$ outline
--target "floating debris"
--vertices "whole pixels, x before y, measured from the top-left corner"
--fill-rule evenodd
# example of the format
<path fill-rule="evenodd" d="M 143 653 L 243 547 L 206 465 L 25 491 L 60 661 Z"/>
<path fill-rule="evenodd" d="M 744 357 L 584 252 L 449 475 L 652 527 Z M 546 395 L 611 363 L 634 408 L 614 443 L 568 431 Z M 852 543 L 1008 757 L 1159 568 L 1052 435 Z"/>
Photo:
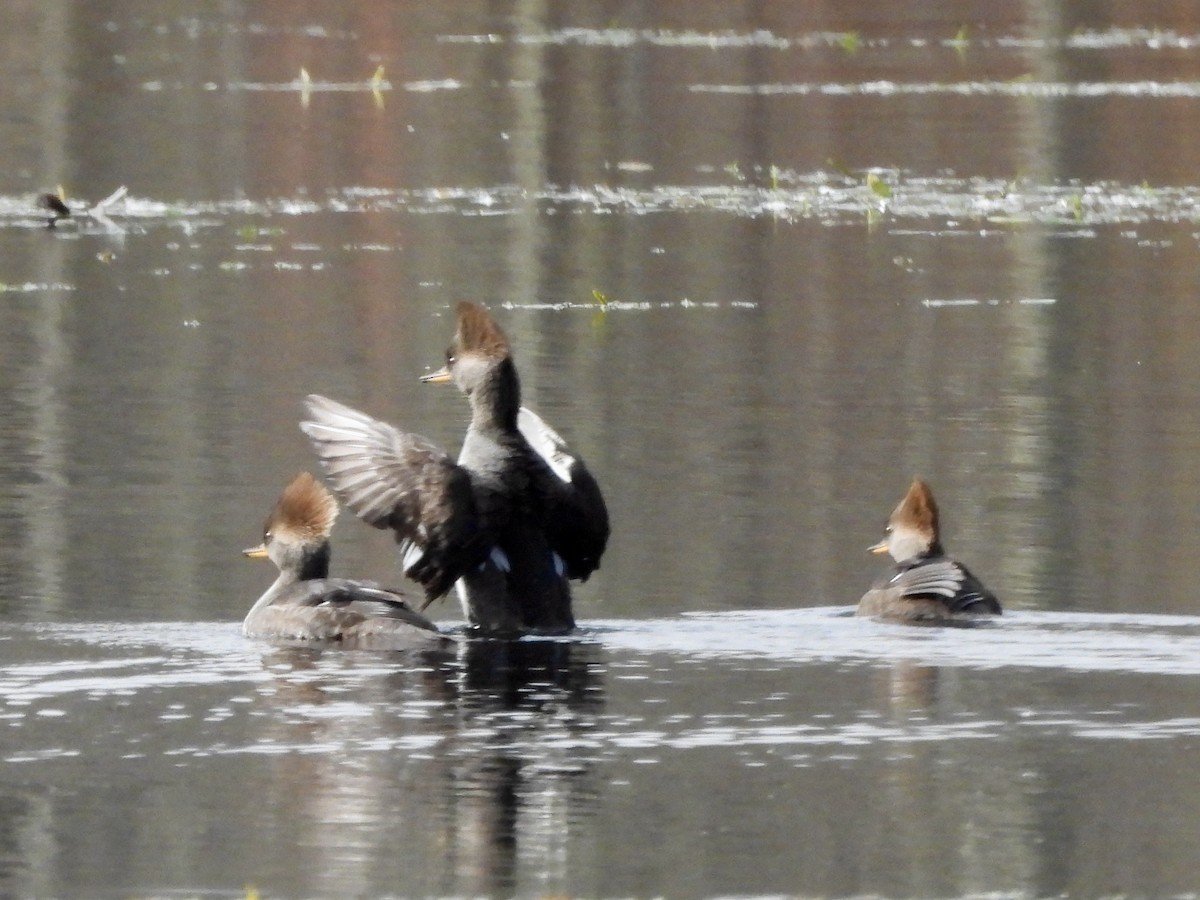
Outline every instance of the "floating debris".
<path fill-rule="evenodd" d="M 1049 238 L 1094 238 L 1098 226 L 1117 225 L 1127 232 L 1146 223 L 1200 223 L 1200 185 L 1150 187 L 1109 181 L 1040 183 L 1029 180 L 954 175 L 920 176 L 893 169 L 843 173 L 836 168 L 801 173 L 774 165 L 747 167 L 732 164 L 696 166 L 701 183 L 629 185 L 604 184 L 530 187 L 508 184 L 481 187 L 448 186 L 407 189 L 347 187 L 316 197 L 302 195 L 252 201 L 243 198 L 184 204 L 129 198 L 124 187 L 85 212 L 75 203 L 72 221 L 89 215 L 116 233 L 122 230 L 108 217 L 120 211 L 123 225 L 130 220 L 166 219 L 189 232 L 201 227 L 228 227 L 227 217 L 289 217 L 337 213 L 401 212 L 413 215 L 522 216 L 536 203 L 542 215 L 646 215 L 695 212 L 720 213 L 748 219 L 767 218 L 779 222 L 818 221 L 827 225 L 861 224 L 864 208 L 875 211 L 874 225 L 885 225 L 896 235 L 999 237 L 1025 226 L 1049 226 Z M 261 238 L 285 234 L 286 227 L 245 224 L 238 229 L 238 250 L 276 250 Z M 0 197 L 0 228 L 10 219 L 27 226 L 31 200 L 27 196 Z M 385 250 L 402 248 L 376 244 L 361 249 Z"/>
<path fill-rule="evenodd" d="M 57 193 L 43 193 L 37 197 L 37 206 L 48 212 L 47 228 L 55 228 L 59 220 L 70 217 L 72 213 L 65 201 L 65 192 L 60 184 Z"/>

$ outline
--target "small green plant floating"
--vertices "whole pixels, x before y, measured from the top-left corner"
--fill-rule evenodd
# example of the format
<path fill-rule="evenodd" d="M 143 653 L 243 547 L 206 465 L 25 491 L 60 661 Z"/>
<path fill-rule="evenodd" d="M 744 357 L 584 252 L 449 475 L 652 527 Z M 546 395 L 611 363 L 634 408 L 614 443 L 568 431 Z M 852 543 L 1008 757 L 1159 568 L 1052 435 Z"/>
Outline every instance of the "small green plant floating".
<path fill-rule="evenodd" d="M 269 237 L 285 235 L 284 229 L 279 227 L 262 227 L 251 225 L 246 225 L 237 229 L 237 236 L 243 240 L 249 241 Z"/>
<path fill-rule="evenodd" d="M 839 36 L 837 41 L 838 45 L 843 51 L 849 55 L 854 55 L 859 51 L 861 43 L 859 34 L 855 31 L 850 31 Z"/>
<path fill-rule="evenodd" d="M 960 62 L 965 61 L 967 49 L 969 45 L 969 32 L 968 27 L 964 24 L 958 30 L 954 38 L 947 43 L 955 52 L 958 55 Z"/>
<path fill-rule="evenodd" d="M 606 309 L 609 302 L 609 299 L 607 295 L 598 289 L 592 289 L 592 298 L 597 302 L 602 309 Z"/>
<path fill-rule="evenodd" d="M 384 99 L 383 92 L 384 88 L 389 86 L 385 80 L 385 71 L 384 67 L 381 63 L 377 68 L 369 83 L 374 103 L 377 109 L 384 110 Z"/>
<path fill-rule="evenodd" d="M 874 173 L 868 173 L 866 177 L 866 183 L 868 188 L 878 197 L 889 200 L 892 196 L 892 189 L 884 179 Z"/>

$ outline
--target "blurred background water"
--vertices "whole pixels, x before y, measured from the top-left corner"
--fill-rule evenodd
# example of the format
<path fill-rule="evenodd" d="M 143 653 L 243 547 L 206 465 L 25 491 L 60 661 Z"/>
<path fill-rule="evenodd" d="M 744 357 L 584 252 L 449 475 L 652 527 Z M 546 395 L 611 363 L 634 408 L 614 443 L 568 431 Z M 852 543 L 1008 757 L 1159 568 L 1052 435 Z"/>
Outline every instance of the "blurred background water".
<path fill-rule="evenodd" d="M 1200 215 L 1200 10 L 1170 2 L 914 5 L 898 3 L 297 3 L 13 1 L 0 9 L 0 149 L 0 648 L 0 892 L 16 896 L 232 895 L 361 896 L 429 894 L 1191 895 L 1200 879 L 1190 756 L 1198 739 L 1194 540 L 1200 529 L 1200 310 L 1194 300 Z M 513 342 L 526 397 L 585 457 L 608 497 L 615 530 L 601 570 L 576 593 L 578 640 L 473 645 L 436 657 L 285 650 L 242 640 L 237 624 L 273 574 L 240 558 L 287 479 L 316 463 L 296 427 L 305 393 L 325 393 L 456 449 L 467 417 L 461 396 L 416 382 L 442 359 L 458 299 L 487 302 Z M 948 545 L 1000 596 L 1010 614 L 991 629 L 905 630 L 845 616 L 881 565 L 863 552 L 915 474 L 934 484 Z M 394 544 L 345 514 L 334 535 L 337 573 L 398 580 Z M 33 199 L 61 184 L 78 215 L 49 230 Z M 123 185 L 129 193 L 94 218 L 83 211 Z M 460 616 L 449 600 L 432 610 L 451 629 Z"/>

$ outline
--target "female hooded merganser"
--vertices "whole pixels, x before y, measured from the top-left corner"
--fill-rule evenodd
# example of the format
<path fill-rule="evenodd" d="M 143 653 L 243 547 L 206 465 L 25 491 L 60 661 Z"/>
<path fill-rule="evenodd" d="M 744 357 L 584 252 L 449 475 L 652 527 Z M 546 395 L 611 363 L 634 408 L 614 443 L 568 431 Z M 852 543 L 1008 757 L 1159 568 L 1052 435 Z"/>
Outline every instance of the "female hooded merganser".
<path fill-rule="evenodd" d="M 507 338 L 482 305 L 461 302 L 457 309 L 457 330 L 443 369 L 420 378 L 427 383 L 454 382 L 469 400 L 472 415 L 457 463 L 427 439 L 398 429 L 324 397 L 311 395 L 306 402 L 311 419 L 300 424 L 316 449 L 334 490 L 359 517 L 375 527 L 394 530 L 400 545 L 405 573 L 425 587 L 427 605 L 456 585 L 469 624 L 489 634 L 562 633 L 574 627 L 568 579 L 585 580 L 599 565 L 609 534 L 608 514 L 599 487 L 584 465 L 557 434 L 534 413 L 521 407 L 519 381 Z"/>
<path fill-rule="evenodd" d="M 969 615 L 1000 615 L 1001 608 L 997 598 L 962 564 L 946 556 L 939 539 L 939 512 L 930 488 L 924 481 L 915 479 L 908 492 L 889 518 L 885 539 L 867 549 L 874 553 L 890 553 L 897 562 L 894 571 L 880 578 L 861 599 L 857 611 L 858 615 L 917 621 L 947 620 Z"/>
<path fill-rule="evenodd" d="M 340 642 L 346 646 L 382 649 L 435 645 L 445 640 L 432 622 L 410 608 L 399 594 L 369 582 L 327 577 L 331 553 L 329 537 L 338 509 L 334 497 L 308 472 L 302 472 L 287 486 L 265 523 L 263 544 L 243 551 L 250 558 L 269 558 L 281 570 L 278 578 L 252 607 L 242 625 L 246 636 L 280 639 Z"/>

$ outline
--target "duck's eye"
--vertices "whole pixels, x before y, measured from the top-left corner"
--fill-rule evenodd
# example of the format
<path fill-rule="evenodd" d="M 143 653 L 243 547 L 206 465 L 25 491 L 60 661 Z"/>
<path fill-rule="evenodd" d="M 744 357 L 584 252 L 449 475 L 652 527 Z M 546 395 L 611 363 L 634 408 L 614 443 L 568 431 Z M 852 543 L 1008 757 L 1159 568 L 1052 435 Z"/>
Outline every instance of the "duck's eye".
<path fill-rule="evenodd" d="M 264 543 L 270 543 L 273 539 L 273 532 L 269 529 L 264 531 Z"/>

